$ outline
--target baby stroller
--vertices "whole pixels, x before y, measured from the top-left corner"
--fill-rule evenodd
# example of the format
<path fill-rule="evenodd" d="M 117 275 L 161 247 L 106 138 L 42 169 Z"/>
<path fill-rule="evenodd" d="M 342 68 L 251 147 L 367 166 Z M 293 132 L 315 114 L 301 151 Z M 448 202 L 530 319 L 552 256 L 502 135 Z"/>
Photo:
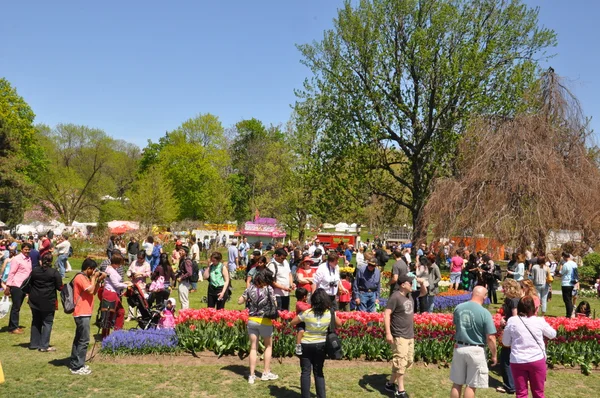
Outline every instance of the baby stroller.
<path fill-rule="evenodd" d="M 157 305 L 153 307 L 149 306 L 148 302 L 144 296 L 144 292 L 136 284 L 127 289 L 126 295 L 129 306 L 136 308 L 138 312 L 137 323 L 138 321 L 138 328 L 144 330 L 156 328 L 161 317 L 161 312 L 164 308 L 165 304 L 163 303 L 168 299 L 169 293 L 167 289 L 165 292 L 159 292 L 160 297 L 157 297 Z M 163 300 L 162 296 L 166 294 L 166 296 Z"/>

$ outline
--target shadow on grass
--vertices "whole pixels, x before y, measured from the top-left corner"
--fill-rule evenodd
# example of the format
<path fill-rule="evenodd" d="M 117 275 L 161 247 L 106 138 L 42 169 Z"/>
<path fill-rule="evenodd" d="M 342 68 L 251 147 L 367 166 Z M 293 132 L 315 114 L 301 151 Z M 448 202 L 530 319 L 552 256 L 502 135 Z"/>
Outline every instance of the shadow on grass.
<path fill-rule="evenodd" d="M 0 333 L 7 332 L 9 332 L 9 330 L 8 326 L 2 326 L 4 327 L 0 328 Z M 26 326 L 19 326 L 20 329 L 26 329 Z"/>
<path fill-rule="evenodd" d="M 502 376 L 502 370 L 500 365 L 496 365 L 495 367 L 490 367 L 489 370 L 489 388 L 491 389 L 495 389 L 498 387 L 503 387 Z"/>
<path fill-rule="evenodd" d="M 70 357 L 65 357 L 67 358 L 58 359 L 54 359 L 49 361 L 48 363 L 51 365 L 58 367 L 68 367 L 70 362 Z"/>
<path fill-rule="evenodd" d="M 302 397 L 300 392 L 296 390 L 292 390 L 291 388 L 274 385 L 269 385 L 270 396 L 278 397 L 291 398 L 298 398 Z M 315 397 L 316 395 L 312 393 L 311 392 L 311 397 Z"/>
<path fill-rule="evenodd" d="M 379 392 L 382 395 L 389 395 L 389 393 L 385 391 L 385 384 L 388 380 L 388 376 L 384 374 L 373 374 L 371 375 L 364 375 L 359 381 L 359 386 L 370 393 L 375 393 Z"/>
<path fill-rule="evenodd" d="M 16 347 L 29 348 L 29 344 L 28 342 L 26 343 L 21 343 L 13 345 L 13 347 Z"/>
<path fill-rule="evenodd" d="M 221 370 L 224 370 L 229 371 L 240 376 L 244 378 L 248 375 L 248 367 L 240 365 L 228 365 L 222 367 Z"/>

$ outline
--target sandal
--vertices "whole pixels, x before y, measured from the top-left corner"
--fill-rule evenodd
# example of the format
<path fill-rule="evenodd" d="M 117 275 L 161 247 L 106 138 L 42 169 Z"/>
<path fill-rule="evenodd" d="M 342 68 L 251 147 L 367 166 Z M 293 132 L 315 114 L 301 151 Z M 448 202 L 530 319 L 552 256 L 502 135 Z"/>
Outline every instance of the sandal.
<path fill-rule="evenodd" d="M 506 392 L 505 388 L 501 387 L 497 387 L 496 390 L 496 392 L 501 393 L 506 393 Z"/>
<path fill-rule="evenodd" d="M 46 348 L 42 348 L 37 351 L 44 352 L 55 352 L 56 350 L 56 348 L 54 347 L 50 347 Z"/>

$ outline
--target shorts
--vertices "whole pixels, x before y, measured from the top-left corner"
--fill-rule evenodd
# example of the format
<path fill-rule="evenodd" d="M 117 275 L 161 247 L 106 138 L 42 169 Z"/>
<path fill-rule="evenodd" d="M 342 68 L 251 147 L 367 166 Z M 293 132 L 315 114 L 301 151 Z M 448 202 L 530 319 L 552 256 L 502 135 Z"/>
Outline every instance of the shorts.
<path fill-rule="evenodd" d="M 248 321 L 247 328 L 249 336 L 250 335 L 255 335 L 261 337 L 271 337 L 273 333 L 273 326 L 271 325 L 262 325 L 256 322 L 252 321 Z"/>
<path fill-rule="evenodd" d="M 305 322 L 301 322 L 297 325 L 296 326 L 296 330 L 299 331 L 304 331 L 306 330 L 306 326 Z"/>
<path fill-rule="evenodd" d="M 461 272 L 454 272 L 450 273 L 450 281 L 452 284 L 456 283 L 460 283 L 461 276 Z"/>
<path fill-rule="evenodd" d="M 407 339 L 400 337 L 394 337 L 393 339 L 392 354 L 393 352 L 392 365 L 392 372 L 402 375 L 406 373 L 406 370 L 410 368 L 414 361 L 414 339 Z"/>
<path fill-rule="evenodd" d="M 489 375 L 485 350 L 483 347 L 471 346 L 459 346 L 454 349 L 450 373 L 450 379 L 454 384 L 461 385 L 467 385 L 472 388 L 488 388 Z"/>
<path fill-rule="evenodd" d="M 577 297 L 578 295 L 578 291 L 577 289 L 573 289 L 572 294 L 573 297 Z"/>

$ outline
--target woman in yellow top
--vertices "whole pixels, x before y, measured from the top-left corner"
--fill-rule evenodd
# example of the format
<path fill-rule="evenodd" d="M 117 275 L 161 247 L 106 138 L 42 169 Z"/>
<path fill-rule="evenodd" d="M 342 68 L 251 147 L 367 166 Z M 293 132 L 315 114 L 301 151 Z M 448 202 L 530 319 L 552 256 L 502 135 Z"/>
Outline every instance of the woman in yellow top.
<path fill-rule="evenodd" d="M 248 306 L 249 316 L 247 327 L 251 345 L 249 358 L 250 374 L 248 380 L 249 384 L 254 384 L 256 379 L 255 370 L 257 359 L 257 349 L 259 337 L 262 337 L 265 345 L 264 358 L 265 366 L 260 380 L 266 381 L 278 379 L 278 375 L 274 374 L 270 371 L 270 365 L 272 354 L 272 341 L 273 327 L 271 319 L 264 317 L 264 315 L 270 305 L 275 309 L 277 305 L 273 290 L 270 285 L 273 280 L 272 274 L 268 269 L 264 269 L 256 273 L 251 284 L 244 292 L 238 300 L 238 305 L 247 302 Z"/>
<path fill-rule="evenodd" d="M 314 374 L 317 398 L 326 398 L 325 377 L 324 379 L 323 369 L 326 353 L 325 344 L 327 332 L 331 319 L 331 314 L 330 309 L 332 305 L 331 299 L 324 289 L 318 288 L 313 293 L 311 297 L 311 304 L 312 308 L 301 313 L 292 320 L 290 325 L 293 327 L 301 322 L 305 322 L 305 331 L 301 342 L 302 346 L 302 356 L 300 357 L 301 371 L 301 393 L 302 397 L 310 397 L 311 378 L 311 368 Z M 334 312 L 336 326 L 340 328 L 341 322 Z"/>

